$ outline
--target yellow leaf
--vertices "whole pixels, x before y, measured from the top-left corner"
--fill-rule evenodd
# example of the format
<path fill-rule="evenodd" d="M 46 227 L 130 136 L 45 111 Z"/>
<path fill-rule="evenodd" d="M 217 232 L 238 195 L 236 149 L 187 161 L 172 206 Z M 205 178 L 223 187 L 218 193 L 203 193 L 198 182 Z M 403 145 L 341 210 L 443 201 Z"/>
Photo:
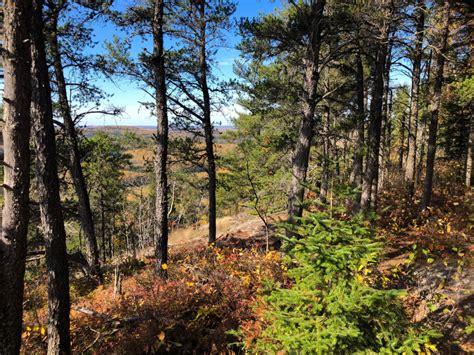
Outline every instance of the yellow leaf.
<path fill-rule="evenodd" d="M 429 343 L 425 344 L 425 346 L 426 350 L 430 350 L 435 352 L 439 350 L 437 348 L 434 344 Z"/>
<path fill-rule="evenodd" d="M 168 265 L 165 263 L 164 262 L 161 266 L 163 270 L 164 268 L 164 270 L 168 269 Z"/>
<path fill-rule="evenodd" d="M 40 331 L 41 335 L 45 335 L 46 334 L 46 330 L 45 327 L 41 327 Z"/>
<path fill-rule="evenodd" d="M 447 226 L 447 233 L 450 234 L 452 230 L 451 223 L 448 223 Z"/>
<path fill-rule="evenodd" d="M 158 340 L 159 338 L 160 342 L 163 342 L 165 339 L 165 334 L 162 330 L 158 336 Z"/>

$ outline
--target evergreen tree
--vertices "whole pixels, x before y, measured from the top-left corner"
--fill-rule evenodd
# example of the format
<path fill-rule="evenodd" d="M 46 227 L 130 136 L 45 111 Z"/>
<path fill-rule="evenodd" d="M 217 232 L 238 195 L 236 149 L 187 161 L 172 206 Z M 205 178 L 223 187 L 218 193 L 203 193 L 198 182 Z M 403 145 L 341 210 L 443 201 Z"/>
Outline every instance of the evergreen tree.
<path fill-rule="evenodd" d="M 433 91 L 429 109 L 430 115 L 428 139 L 428 145 L 425 178 L 421 205 L 421 209 L 425 210 L 429 207 L 431 203 L 433 184 L 434 168 L 437 142 L 438 124 L 438 119 L 441 102 L 441 93 L 443 85 L 445 60 L 449 33 L 450 17 L 452 1 L 446 1 L 440 9 L 440 14 L 441 18 L 436 38 L 439 42 L 439 46 L 436 50 L 436 60 L 434 66 Z"/>
<path fill-rule="evenodd" d="M 21 341 L 24 280 L 29 212 L 29 188 L 30 182 L 29 175 L 30 151 L 29 147 L 30 129 L 31 78 L 30 73 L 31 64 L 30 47 L 30 37 L 31 1 L 27 0 L 18 1 L 14 0 L 8 0 L 3 3 L 3 12 L 4 42 L 2 48 L 2 62 L 4 70 L 4 90 L 3 137 L 4 156 L 3 167 L 3 192 L 2 229 L 0 241 L 0 301 L 0 348 L 4 353 L 15 354 L 19 353 Z"/>
<path fill-rule="evenodd" d="M 410 116 L 408 122 L 408 150 L 405 174 L 405 179 L 408 185 L 409 194 L 413 197 L 415 185 L 415 181 L 417 149 L 418 122 L 420 101 L 420 89 L 421 67 L 423 52 L 424 26 L 426 9 L 424 0 L 419 0 L 416 5 L 415 32 L 414 47 L 412 51 L 413 55 L 412 77 L 410 101 Z"/>
<path fill-rule="evenodd" d="M 216 176 L 216 157 L 214 143 L 214 131 L 212 116 L 219 108 L 219 104 L 225 96 L 227 89 L 225 83 L 219 81 L 212 71 L 216 50 L 223 40 L 224 32 L 230 29 L 230 17 L 235 10 L 236 5 L 233 0 L 220 1 L 194 0 L 176 1 L 173 5 L 170 20 L 170 30 L 177 42 L 177 49 L 169 56 L 169 64 L 170 106 L 176 127 L 192 134 L 193 138 L 174 142 L 174 146 L 185 151 L 178 154 L 191 164 L 200 166 L 207 173 L 208 211 L 209 232 L 208 239 L 209 245 L 216 240 L 216 217 L 217 213 L 216 196 L 217 181 Z M 203 140 L 204 150 L 199 146 Z"/>
<path fill-rule="evenodd" d="M 167 2 L 158 0 L 154 1 L 148 1 L 143 4 L 131 6 L 123 13 L 117 13 L 113 14 L 114 21 L 122 27 L 132 31 L 134 35 L 143 37 L 151 36 L 153 49 L 151 54 L 145 49 L 137 58 L 133 58 L 129 52 L 130 48 L 130 40 L 121 42 L 116 36 L 113 42 L 107 44 L 109 51 L 109 58 L 104 60 L 104 70 L 110 74 L 129 78 L 139 82 L 140 87 L 151 96 L 153 102 L 144 103 L 146 107 L 152 109 L 157 118 L 156 149 L 154 166 L 155 188 L 155 226 L 154 231 L 155 255 L 157 259 L 156 270 L 161 276 L 166 277 L 166 266 L 168 255 L 168 177 L 167 169 L 168 159 L 168 107 L 166 58 L 168 54 L 164 47 L 164 40 L 165 32 L 164 27 L 166 19 L 165 13 Z"/>
<path fill-rule="evenodd" d="M 166 265 L 168 261 L 168 198 L 167 194 L 168 190 L 167 172 L 168 152 L 168 115 L 167 108 L 165 62 L 164 51 L 164 37 L 163 33 L 164 19 L 164 1 L 156 0 L 154 6 L 154 10 L 152 27 L 153 37 L 153 57 L 151 61 L 154 73 L 155 81 L 155 86 L 157 125 L 157 132 L 156 136 L 157 146 L 154 169 L 155 173 L 156 192 L 155 211 L 156 224 L 155 229 L 155 254 L 157 261 L 157 269 L 159 274 L 163 276 L 167 276 Z"/>
<path fill-rule="evenodd" d="M 37 188 L 39 199 L 42 232 L 46 246 L 46 267 L 48 274 L 48 354 L 70 354 L 69 315 L 70 310 L 69 291 L 69 280 L 68 263 L 66 247 L 66 236 L 60 199 L 56 157 L 56 147 L 51 96 L 43 30 L 43 0 L 35 0 L 33 4 L 32 21 L 32 103 L 33 137 L 35 143 Z"/>
<path fill-rule="evenodd" d="M 364 279 L 364 274 L 368 274 L 380 255 L 382 243 L 372 235 L 360 216 L 346 221 L 334 219 L 324 213 L 310 213 L 302 219 L 301 225 L 290 227 L 295 236 L 291 239 L 283 237 L 287 253 L 286 262 L 289 267 L 287 274 L 294 284 L 290 287 L 268 284 L 262 296 L 262 300 L 265 307 L 262 322 L 257 329 L 261 329 L 261 334 L 251 343 L 244 343 L 245 348 L 252 352 L 294 352 L 323 354 L 328 353 L 409 353 L 419 349 L 428 342 L 431 332 L 424 332 L 410 325 L 398 298 L 400 292 L 393 290 L 381 290 L 371 287 Z"/>
<path fill-rule="evenodd" d="M 123 203 L 125 186 L 122 180 L 123 174 L 123 170 L 130 165 L 130 156 L 122 151 L 124 150 L 117 141 L 111 136 L 105 133 L 100 132 L 82 142 L 82 148 L 86 153 L 84 163 L 84 171 L 90 188 L 91 202 L 96 222 L 99 226 L 102 257 L 103 263 L 115 255 L 114 244 L 114 233 L 116 217 L 120 211 Z"/>
<path fill-rule="evenodd" d="M 66 86 L 57 39 L 57 24 L 59 11 L 51 11 L 52 14 L 57 14 L 51 17 L 51 26 L 53 26 L 51 40 L 51 50 L 54 65 L 60 104 L 60 109 L 62 113 L 69 148 L 68 151 L 70 155 L 69 160 L 69 168 L 71 172 L 79 202 L 79 212 L 81 216 L 82 227 L 84 231 L 86 239 L 86 255 L 90 266 L 93 273 L 99 274 L 100 270 L 98 250 L 89 198 L 80 160 L 77 135 L 70 109 Z"/>

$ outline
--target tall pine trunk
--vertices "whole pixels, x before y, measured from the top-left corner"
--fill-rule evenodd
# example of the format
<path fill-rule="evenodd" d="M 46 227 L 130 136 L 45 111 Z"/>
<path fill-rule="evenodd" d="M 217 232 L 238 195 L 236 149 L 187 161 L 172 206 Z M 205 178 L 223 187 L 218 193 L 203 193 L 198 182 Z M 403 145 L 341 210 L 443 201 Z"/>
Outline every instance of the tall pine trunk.
<path fill-rule="evenodd" d="M 70 306 L 69 295 L 69 282 L 68 263 L 66 247 L 66 237 L 60 200 L 59 187 L 59 181 L 57 171 L 55 134 L 53 120 L 51 96 L 43 33 L 42 0 L 34 0 L 32 22 L 32 103 L 33 135 L 36 153 L 36 166 L 37 188 L 41 219 L 41 227 L 46 247 L 46 265 L 48 276 L 48 354 L 70 354 L 69 317 Z"/>
<path fill-rule="evenodd" d="M 217 233 L 216 226 L 217 205 L 216 204 L 216 169 L 213 136 L 213 128 L 211 120 L 211 107 L 209 91 L 207 80 L 208 65 L 206 55 L 206 26 L 205 13 L 206 1 L 202 0 L 199 4 L 199 9 L 201 21 L 200 32 L 200 55 L 199 59 L 200 71 L 200 85 L 202 93 L 203 103 L 203 126 L 205 138 L 207 164 L 208 184 L 208 194 L 209 204 L 208 209 L 209 233 L 208 240 L 209 244 L 215 242 Z"/>
<path fill-rule="evenodd" d="M 407 112 L 405 110 L 402 115 L 400 125 L 400 144 L 398 154 L 398 169 L 401 170 L 403 169 L 405 159 L 405 137 L 407 116 Z"/>
<path fill-rule="evenodd" d="M 386 124 L 385 143 L 384 161 L 387 166 L 386 169 L 386 173 L 388 176 L 389 170 L 392 166 L 391 157 L 392 142 L 393 126 L 392 116 L 393 98 L 393 92 L 389 87 L 387 94 L 387 120 Z"/>
<path fill-rule="evenodd" d="M 433 93 L 431 99 L 429 110 L 430 116 L 428 136 L 428 144 L 426 164 L 426 170 L 423 193 L 421 205 L 421 210 L 426 210 L 431 203 L 433 183 L 435 158 L 436 154 L 436 145 L 438 126 L 438 119 L 441 102 L 441 97 L 443 82 L 445 59 L 447 48 L 447 43 L 449 34 L 450 14 L 452 0 L 444 2 L 442 9 L 442 19 L 439 42 L 440 46 L 437 50 L 435 67 L 434 72 L 434 80 Z"/>
<path fill-rule="evenodd" d="M 365 138 L 365 100 L 364 77 L 362 58 L 360 48 L 356 58 L 356 90 L 357 94 L 356 121 L 357 126 L 355 132 L 355 144 L 353 160 L 353 166 L 354 186 L 360 190 L 362 189 L 363 166 L 363 162 Z M 355 210 L 359 210 L 360 206 L 361 193 L 358 191 L 355 198 Z"/>
<path fill-rule="evenodd" d="M 329 190 L 330 170 L 331 152 L 330 129 L 330 108 L 329 104 L 324 107 L 324 125 L 323 146 L 322 167 L 321 186 L 319 198 L 322 203 L 326 203 L 328 195 Z"/>
<path fill-rule="evenodd" d="M 469 130 L 469 134 L 467 150 L 465 169 L 465 183 L 466 187 L 471 187 L 472 185 L 473 176 L 472 169 L 473 171 L 474 149 L 474 120 L 472 116 L 470 118 Z"/>
<path fill-rule="evenodd" d="M 426 138 L 427 114 L 424 114 L 419 121 L 417 140 L 420 144 L 420 152 L 418 155 L 418 160 L 415 173 L 416 179 L 415 183 L 420 184 L 423 169 L 425 154 Z M 425 84 L 421 88 L 423 89 L 423 93 L 427 96 L 429 95 L 430 84 L 431 80 L 431 74 L 432 50 L 430 50 L 427 62 L 425 66 L 426 68 L 426 75 Z M 427 109 L 429 105 L 426 99 L 422 100 L 423 106 Z"/>
<path fill-rule="evenodd" d="M 390 77 L 392 44 L 391 42 L 388 47 L 383 78 L 384 82 L 383 95 L 382 116 L 381 137 L 381 146 L 379 156 L 379 165 L 377 185 L 373 187 L 373 196 L 371 196 L 371 200 L 375 201 L 378 191 L 382 189 L 384 185 L 386 177 L 388 174 L 389 166 L 389 162 L 387 158 L 390 154 L 387 145 L 387 137 L 391 134 L 389 125 L 390 125 L 389 97 L 390 95 Z"/>
<path fill-rule="evenodd" d="M 54 9 L 57 11 L 52 11 L 51 26 L 49 36 L 51 53 L 59 100 L 59 109 L 63 118 L 65 132 L 69 155 L 68 160 L 68 167 L 72 177 L 79 204 L 79 214 L 82 228 L 84 232 L 86 251 L 86 258 L 93 274 L 101 277 L 99 255 L 97 240 L 94 228 L 94 223 L 87 186 L 81 164 L 79 151 L 77 134 L 74 122 L 72 116 L 67 94 L 67 90 L 60 50 L 57 36 L 57 32 L 59 9 Z"/>
<path fill-rule="evenodd" d="M 322 21 L 326 0 L 322 0 L 312 2 L 312 15 L 309 37 L 309 44 L 304 61 L 305 71 L 303 89 L 303 115 L 298 134 L 298 137 L 292 158 L 292 178 L 290 186 L 288 205 L 288 222 L 294 223 L 296 218 L 302 216 L 306 177 L 309 161 L 311 144 L 314 134 L 316 97 L 319 78 L 319 58 L 321 43 Z"/>
<path fill-rule="evenodd" d="M 363 182 L 361 198 L 361 209 L 366 211 L 375 206 L 376 200 L 376 195 L 373 191 L 376 187 L 378 183 L 378 178 L 379 158 L 381 135 L 382 115 L 384 88 L 384 77 L 385 65 L 387 54 L 387 45 L 386 40 L 378 44 L 375 66 L 373 87 L 371 96 L 369 124 L 368 131 L 368 149 L 366 170 L 363 178 Z"/>
<path fill-rule="evenodd" d="M 409 195 L 413 198 L 415 185 L 416 160 L 417 146 L 418 124 L 419 101 L 420 91 L 420 87 L 421 65 L 423 50 L 424 27 L 425 13 L 426 10 L 424 0 L 418 0 L 417 8 L 415 44 L 413 61 L 410 110 L 410 115 L 408 125 L 408 150 L 405 173 L 405 178 L 408 188 Z"/>
<path fill-rule="evenodd" d="M 157 126 L 156 141 L 156 153 L 154 166 L 155 172 L 156 187 L 155 216 L 156 220 L 154 234 L 156 265 L 156 269 L 158 274 L 166 278 L 167 273 L 165 265 L 168 263 L 168 197 L 167 168 L 168 146 L 168 123 L 166 93 L 165 66 L 163 28 L 164 0 L 156 0 L 154 5 L 153 30 L 153 65 L 155 85 Z"/>
<path fill-rule="evenodd" d="M 4 16 L 3 20 L 4 30 L 3 41 L 4 95 L 3 132 L 4 158 L 3 164 L 4 170 L 2 224 L 2 231 L 0 239 L 0 350 L 6 354 L 19 354 L 21 342 L 24 280 L 29 210 L 29 175 L 30 153 L 29 147 L 30 131 L 30 104 L 31 100 L 30 53 L 30 23 L 31 1 L 5 0 L 4 5 Z"/>

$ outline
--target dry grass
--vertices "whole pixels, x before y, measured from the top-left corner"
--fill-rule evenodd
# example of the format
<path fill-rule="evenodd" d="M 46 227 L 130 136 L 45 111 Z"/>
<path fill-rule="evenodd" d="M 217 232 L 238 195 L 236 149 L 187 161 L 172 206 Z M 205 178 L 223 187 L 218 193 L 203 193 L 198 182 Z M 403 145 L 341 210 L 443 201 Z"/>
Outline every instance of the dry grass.
<path fill-rule="evenodd" d="M 203 245 L 207 243 L 208 231 L 209 224 L 206 224 L 190 226 L 186 228 L 181 228 L 173 230 L 170 235 L 170 246 L 180 246 L 188 244 Z M 227 233 L 235 226 L 249 220 L 254 220 L 254 217 L 244 214 L 240 214 L 236 216 L 229 216 L 217 219 L 217 235 L 219 236 Z"/>

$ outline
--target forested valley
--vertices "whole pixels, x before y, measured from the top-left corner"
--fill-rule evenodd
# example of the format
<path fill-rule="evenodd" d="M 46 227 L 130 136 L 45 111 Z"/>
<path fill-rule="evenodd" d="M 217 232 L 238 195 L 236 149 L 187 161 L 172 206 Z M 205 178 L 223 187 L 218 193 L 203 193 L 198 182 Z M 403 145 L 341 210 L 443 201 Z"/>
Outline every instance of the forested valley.
<path fill-rule="evenodd" d="M 473 171 L 474 145 L 473 2 L 448 0 L 283 0 L 279 1 L 223 0 L 6 0 L 0 3 L 1 45 L 2 206 L 0 248 L 0 354 L 202 354 L 212 353 L 311 354 L 458 354 L 474 352 L 474 278 L 473 267 L 474 208 Z M 113 85 L 124 91 L 141 90 L 136 105 L 149 116 L 149 126 L 126 124 L 129 102 L 114 99 Z M 90 125 L 94 116 L 117 124 Z M 231 65 L 232 74 L 223 74 L 223 65 Z M 238 53 L 229 64 L 226 53 Z"/>

